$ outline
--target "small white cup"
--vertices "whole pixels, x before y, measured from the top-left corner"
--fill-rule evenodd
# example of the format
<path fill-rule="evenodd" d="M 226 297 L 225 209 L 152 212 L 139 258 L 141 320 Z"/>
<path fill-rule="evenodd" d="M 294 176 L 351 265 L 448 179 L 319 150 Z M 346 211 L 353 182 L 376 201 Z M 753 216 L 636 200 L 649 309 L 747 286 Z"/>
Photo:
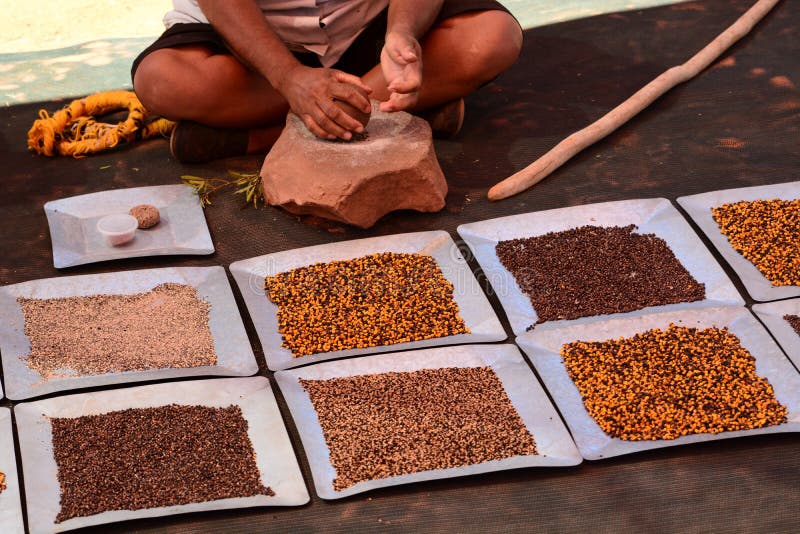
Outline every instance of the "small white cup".
<path fill-rule="evenodd" d="M 134 216 L 127 214 L 112 214 L 103 217 L 97 221 L 97 229 L 104 237 L 107 243 L 112 246 L 118 246 L 127 243 L 133 239 L 138 225 L 138 221 Z"/>

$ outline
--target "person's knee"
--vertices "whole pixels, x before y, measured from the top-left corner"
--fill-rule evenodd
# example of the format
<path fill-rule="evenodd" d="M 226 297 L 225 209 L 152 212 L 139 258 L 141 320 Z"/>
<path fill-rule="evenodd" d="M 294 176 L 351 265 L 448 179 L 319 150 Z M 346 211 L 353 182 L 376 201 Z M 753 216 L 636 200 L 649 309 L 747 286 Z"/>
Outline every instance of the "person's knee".
<path fill-rule="evenodd" d="M 173 72 L 169 67 L 171 62 L 166 54 L 156 51 L 145 57 L 136 69 L 133 80 L 134 91 L 139 99 L 148 111 L 159 115 L 170 116 L 170 104 L 171 96 L 169 89 Z"/>
<path fill-rule="evenodd" d="M 134 75 L 134 90 L 145 108 L 155 114 L 174 119 L 191 119 L 203 108 L 208 93 L 202 89 L 204 84 L 195 73 L 196 69 L 175 49 L 162 49 L 153 52 L 144 58 L 139 65 Z"/>
<path fill-rule="evenodd" d="M 522 48 L 523 38 L 522 31 L 516 20 L 510 15 L 503 11 L 489 11 L 484 13 L 480 22 L 481 46 L 473 57 L 475 73 L 483 83 L 492 79 L 512 66 L 519 56 Z"/>

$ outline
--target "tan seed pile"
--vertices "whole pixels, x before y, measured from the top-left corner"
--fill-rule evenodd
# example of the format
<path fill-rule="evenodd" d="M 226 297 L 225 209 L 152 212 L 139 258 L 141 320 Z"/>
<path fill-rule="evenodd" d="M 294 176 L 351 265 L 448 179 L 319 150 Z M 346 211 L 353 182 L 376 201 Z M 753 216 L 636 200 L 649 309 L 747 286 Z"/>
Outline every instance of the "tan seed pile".
<path fill-rule="evenodd" d="M 777 401 L 772 387 L 767 380 L 756 374 L 755 359 L 728 330 L 715 328 L 699 329 L 671 325 L 667 330 L 655 329 L 627 338 L 597 342 L 578 341 L 562 346 L 561 353 L 567 370 L 578 389 L 588 412 L 605 432 L 612 437 L 630 441 L 668 439 L 699 433 L 716 433 L 777 425 L 787 421 L 787 408 Z"/>
<path fill-rule="evenodd" d="M 508 397 L 499 379 L 490 367 L 429 369 L 411 372 L 395 372 L 320 380 L 300 380 L 301 385 L 308 393 L 319 420 L 336 474 L 334 489 L 340 491 L 361 482 L 430 470 L 464 466 L 521 455 L 537 454 L 535 442 Z"/>
<path fill-rule="evenodd" d="M 157 285 L 152 291 L 129 295 L 104 295 L 43 299 L 18 298 L 25 319 L 25 333 L 30 341 L 32 351 L 26 358 L 27 366 L 47 380 L 54 376 L 73 375 L 90 375 L 164 368 L 183 368 L 215 365 L 217 360 L 209 325 L 210 304 L 200 299 L 194 287 L 173 283 Z"/>
<path fill-rule="evenodd" d="M 321 263 L 295 269 L 265 279 L 265 288 L 269 299 L 278 305 L 278 322 L 284 345 L 296 357 L 332 351 L 388 345 L 454 335 L 470 332 L 459 314 L 458 306 L 453 297 L 453 286 L 443 275 L 436 261 L 430 256 L 419 254 L 381 253 L 349 260 Z"/>
<path fill-rule="evenodd" d="M 135 510 L 258 495 L 274 496 L 274 491 L 262 484 L 252 444 L 248 436 L 248 424 L 238 405 L 223 408 L 172 405 L 153 408 L 131 409 L 90 416 L 51 419 L 53 451 L 58 470 L 57 475 L 61 491 L 60 510 L 55 521 L 59 523 L 75 517 L 84 517 L 114 510 Z"/>
<path fill-rule="evenodd" d="M 800 199 L 790 200 L 773 199 L 729 203 L 712 209 L 712 214 L 721 231 L 728 239 L 732 247 L 748 260 L 775 286 L 800 286 Z"/>
<path fill-rule="evenodd" d="M 788 322 L 798 335 L 800 335 L 800 316 L 794 315 L 786 315 L 782 318 Z"/>

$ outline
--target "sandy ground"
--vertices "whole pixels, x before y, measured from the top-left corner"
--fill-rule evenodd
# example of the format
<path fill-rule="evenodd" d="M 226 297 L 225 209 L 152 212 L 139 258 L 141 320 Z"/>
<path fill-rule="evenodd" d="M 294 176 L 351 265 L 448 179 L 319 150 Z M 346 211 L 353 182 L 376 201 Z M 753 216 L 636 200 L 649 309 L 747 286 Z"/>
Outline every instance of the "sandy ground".
<path fill-rule="evenodd" d="M 162 18 L 164 13 L 171 8 L 172 0 L 0 0 L 3 15 L 0 19 L 0 54 L 26 52 L 63 48 L 99 39 L 147 37 L 156 36 L 163 32 Z"/>

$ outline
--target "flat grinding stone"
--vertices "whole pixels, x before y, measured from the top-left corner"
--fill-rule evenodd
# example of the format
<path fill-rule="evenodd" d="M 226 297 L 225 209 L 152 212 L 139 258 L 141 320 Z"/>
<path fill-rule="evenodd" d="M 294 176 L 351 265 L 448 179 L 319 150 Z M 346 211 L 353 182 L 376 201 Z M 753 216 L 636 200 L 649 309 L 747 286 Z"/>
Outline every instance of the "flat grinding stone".
<path fill-rule="evenodd" d="M 267 202 L 295 214 L 309 214 L 368 228 L 384 215 L 393 210 L 410 209 L 425 212 L 439 211 L 444 207 L 447 185 L 434 151 L 431 130 L 426 121 L 404 112 L 387 113 L 379 111 L 377 103 L 373 102 L 373 114 L 366 132 L 368 138 L 349 142 L 322 140 L 313 135 L 295 114 L 289 113 L 284 131 L 268 154 L 261 169 L 264 196 Z"/>

